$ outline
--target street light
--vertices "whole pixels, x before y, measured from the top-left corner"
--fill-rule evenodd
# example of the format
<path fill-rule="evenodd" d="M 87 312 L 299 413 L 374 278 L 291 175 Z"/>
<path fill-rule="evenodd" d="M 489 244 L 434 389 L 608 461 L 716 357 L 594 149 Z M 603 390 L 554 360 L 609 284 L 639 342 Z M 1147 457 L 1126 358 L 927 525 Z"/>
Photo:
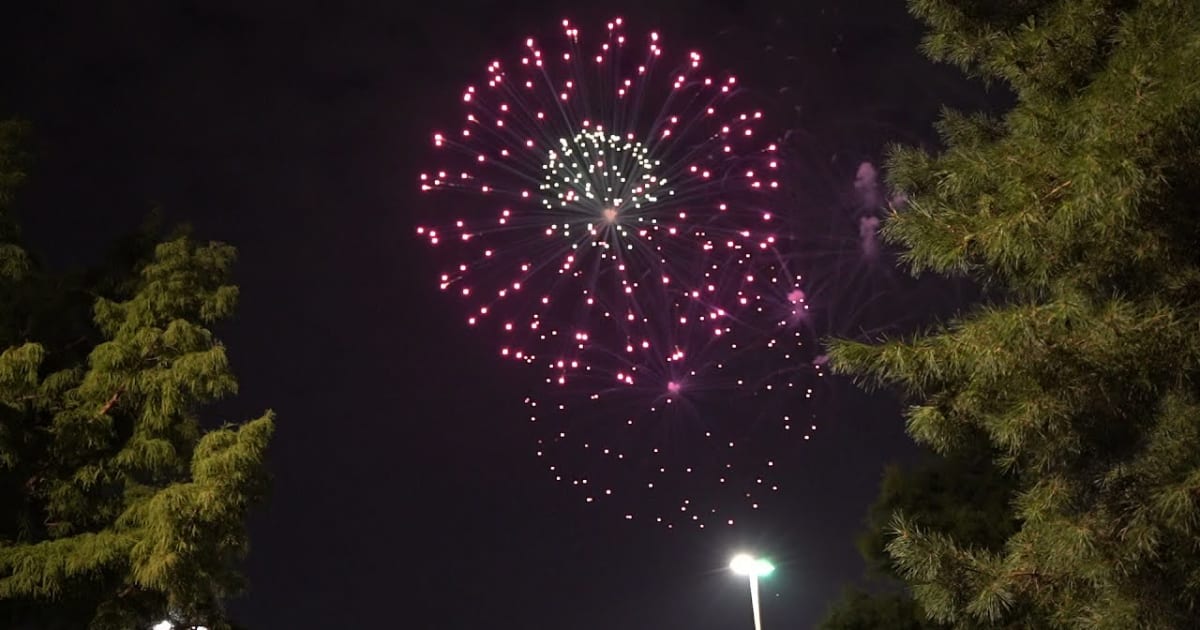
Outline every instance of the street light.
<path fill-rule="evenodd" d="M 736 574 L 748 577 L 750 582 L 751 595 L 755 626 L 755 630 L 762 630 L 758 585 L 758 578 L 767 576 L 774 571 L 774 567 L 769 561 L 746 554 L 737 554 L 730 563 L 730 569 Z"/>

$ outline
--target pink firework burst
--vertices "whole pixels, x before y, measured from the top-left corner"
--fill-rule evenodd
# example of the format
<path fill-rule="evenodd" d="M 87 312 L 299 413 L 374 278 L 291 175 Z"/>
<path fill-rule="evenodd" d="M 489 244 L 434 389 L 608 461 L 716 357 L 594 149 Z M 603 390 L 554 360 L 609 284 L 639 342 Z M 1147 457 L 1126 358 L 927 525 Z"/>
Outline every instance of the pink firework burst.
<path fill-rule="evenodd" d="M 770 207 L 779 188 L 777 144 L 763 138 L 764 117 L 733 75 L 706 72 L 699 52 L 670 55 L 657 32 L 634 41 L 616 18 L 595 38 L 585 37 L 567 20 L 555 47 L 528 38 L 516 61 L 489 61 L 482 81 L 463 89 L 461 126 L 432 133 L 436 163 L 420 175 L 419 187 L 428 194 L 470 193 L 433 206 L 437 213 L 416 230 L 447 262 L 438 286 L 464 303 L 466 324 L 496 339 L 500 356 L 536 367 L 545 387 L 527 399 L 538 454 L 555 480 L 580 491 L 584 501 L 610 507 L 629 520 L 658 522 L 668 527 L 729 525 L 779 491 L 779 464 L 816 431 L 810 404 L 820 368 L 794 369 L 795 358 L 809 353 L 802 323 L 806 306 L 802 285 L 780 262 L 777 213 Z"/>
<path fill-rule="evenodd" d="M 753 259 L 776 245 L 768 194 L 777 188 L 775 144 L 760 140 L 763 115 L 737 86 L 736 76 L 705 72 L 699 52 L 688 52 L 672 62 L 657 32 L 638 42 L 627 36 L 618 17 L 596 38 L 586 38 L 566 19 L 557 45 L 547 47 L 528 37 L 517 60 L 488 62 L 482 80 L 463 89 L 461 126 L 431 134 L 438 162 L 420 176 L 420 189 L 429 193 L 456 191 L 473 193 L 467 200 L 438 204 L 438 214 L 416 231 L 450 261 L 439 278 L 439 287 L 464 301 L 467 324 L 496 336 L 501 356 L 547 368 L 561 385 L 600 362 L 626 363 L 637 353 L 656 356 L 672 346 L 677 335 L 720 335 L 710 313 L 738 311 L 738 303 L 722 304 L 712 283 L 728 266 L 753 266 Z M 687 321 L 684 331 L 666 319 Z"/>

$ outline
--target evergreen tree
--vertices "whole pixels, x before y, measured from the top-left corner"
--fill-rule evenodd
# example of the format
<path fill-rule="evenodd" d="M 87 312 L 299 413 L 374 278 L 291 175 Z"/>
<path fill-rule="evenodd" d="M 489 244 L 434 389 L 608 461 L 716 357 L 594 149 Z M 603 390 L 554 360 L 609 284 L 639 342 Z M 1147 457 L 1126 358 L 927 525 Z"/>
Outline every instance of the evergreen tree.
<path fill-rule="evenodd" d="M 866 386 L 896 386 L 914 401 L 906 416 L 911 437 L 942 453 L 954 453 L 982 435 L 999 452 L 998 463 L 1019 480 L 1013 504 L 1018 526 L 1000 549 L 983 549 L 904 515 L 897 516 L 888 549 L 927 615 L 953 625 L 1110 629 L 1195 627 L 1200 586 L 1200 396 L 1196 382 L 1200 360 L 1200 277 L 1196 202 L 1200 197 L 1200 4 L 1192 0 L 1021 0 L 1010 2 L 912 0 L 911 9 L 932 27 L 924 46 L 931 56 L 1012 88 L 1018 103 L 1000 119 L 947 112 L 939 125 L 947 148 L 937 155 L 901 148 L 890 157 L 889 182 L 910 204 L 887 219 L 884 236 L 904 249 L 903 260 L 914 271 L 973 276 L 989 289 L 988 302 L 922 334 L 870 344 L 841 341 L 830 350 L 835 370 L 854 375 Z"/>
<path fill-rule="evenodd" d="M 879 495 L 869 510 L 865 530 L 858 540 L 859 551 L 867 562 L 870 590 L 850 589 L 831 605 L 819 626 L 821 630 L 931 630 L 947 626 L 930 621 L 905 587 L 895 564 L 885 550 L 893 514 L 900 512 L 971 546 L 994 551 L 1000 549 L 1015 529 L 1011 503 L 1014 487 L 1013 479 L 1003 473 L 990 461 L 990 450 L 976 448 L 946 456 L 929 455 L 917 464 L 906 467 L 891 465 L 885 469 Z"/>
<path fill-rule="evenodd" d="M 235 251 L 220 243 L 200 244 L 181 234 L 151 247 L 128 247 L 113 261 L 140 261 L 122 270 L 111 264 L 99 274 L 55 275 L 41 270 L 23 250 L 7 209 L 22 173 L 16 150 L 20 126 L 0 123 L 0 626 L 7 628 L 143 628 L 168 617 L 179 625 L 229 628 L 220 603 L 242 585 L 234 563 L 246 551 L 245 513 L 264 490 L 263 455 L 274 424 L 270 413 L 249 422 L 205 432 L 198 421 L 203 406 L 237 391 L 223 347 L 207 327 L 232 313 L 238 290 L 227 282 Z M 147 256 L 129 256 L 137 249 Z"/>
<path fill-rule="evenodd" d="M 914 600 L 906 594 L 892 592 L 876 594 L 855 590 L 849 590 L 831 606 L 818 626 L 819 630 L 936 630 L 942 627 L 927 620 Z"/>

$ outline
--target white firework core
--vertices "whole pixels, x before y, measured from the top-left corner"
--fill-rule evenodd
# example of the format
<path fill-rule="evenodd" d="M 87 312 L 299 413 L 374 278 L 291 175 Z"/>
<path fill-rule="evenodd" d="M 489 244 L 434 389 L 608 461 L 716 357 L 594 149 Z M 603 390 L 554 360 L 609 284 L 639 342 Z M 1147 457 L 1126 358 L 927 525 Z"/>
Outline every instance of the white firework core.
<path fill-rule="evenodd" d="M 549 151 L 543 169 L 545 174 L 540 188 L 543 206 L 550 210 L 582 215 L 582 218 L 601 218 L 607 223 L 615 223 L 618 215 L 646 207 L 675 193 L 666 187 L 667 181 L 655 173 L 662 163 L 649 157 L 649 147 L 633 139 L 633 133 L 623 137 L 598 129 L 582 131 L 571 138 L 559 138 L 558 149 Z"/>

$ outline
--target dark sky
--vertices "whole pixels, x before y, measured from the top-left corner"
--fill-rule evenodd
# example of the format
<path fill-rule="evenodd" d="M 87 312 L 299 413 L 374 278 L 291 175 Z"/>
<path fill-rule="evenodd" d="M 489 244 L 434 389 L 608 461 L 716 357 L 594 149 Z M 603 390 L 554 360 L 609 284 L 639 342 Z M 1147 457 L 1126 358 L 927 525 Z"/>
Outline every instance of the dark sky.
<path fill-rule="evenodd" d="M 825 409 L 820 443 L 806 450 L 785 496 L 759 527 L 722 532 L 669 532 L 596 516 L 554 486 L 529 453 L 519 396 L 524 377 L 496 359 L 488 342 L 468 333 L 433 284 L 435 266 L 412 232 L 420 207 L 413 180 L 427 154 L 427 133 L 487 59 L 516 48 L 527 33 L 551 32 L 563 16 L 587 28 L 615 14 L 699 48 L 793 113 L 780 123 L 812 137 L 814 173 L 830 191 L 850 191 L 857 163 L 877 160 L 886 141 L 928 142 L 938 105 L 986 106 L 986 93 L 918 56 L 919 29 L 898 0 L 734 2 L 639 2 L 578 9 L 566 1 L 445 2 L 198 2 L 32 3 L 6 8 L 0 28 L 0 112 L 33 122 L 35 166 L 17 206 L 30 243 L 56 267 L 95 262 L 110 239 L 132 229 L 152 206 L 195 226 L 199 235 L 239 247 L 240 314 L 222 328 L 243 392 L 211 419 L 241 420 L 273 407 L 280 419 L 270 458 L 274 495 L 251 519 L 250 592 L 231 606 L 237 617 L 253 629 L 385 628 L 626 629 L 750 627 L 748 588 L 725 569 L 731 551 L 744 547 L 771 554 L 781 569 L 764 587 L 766 628 L 809 628 L 845 584 L 863 571 L 853 543 L 885 461 L 912 456 L 895 404 L 839 384 Z"/>

